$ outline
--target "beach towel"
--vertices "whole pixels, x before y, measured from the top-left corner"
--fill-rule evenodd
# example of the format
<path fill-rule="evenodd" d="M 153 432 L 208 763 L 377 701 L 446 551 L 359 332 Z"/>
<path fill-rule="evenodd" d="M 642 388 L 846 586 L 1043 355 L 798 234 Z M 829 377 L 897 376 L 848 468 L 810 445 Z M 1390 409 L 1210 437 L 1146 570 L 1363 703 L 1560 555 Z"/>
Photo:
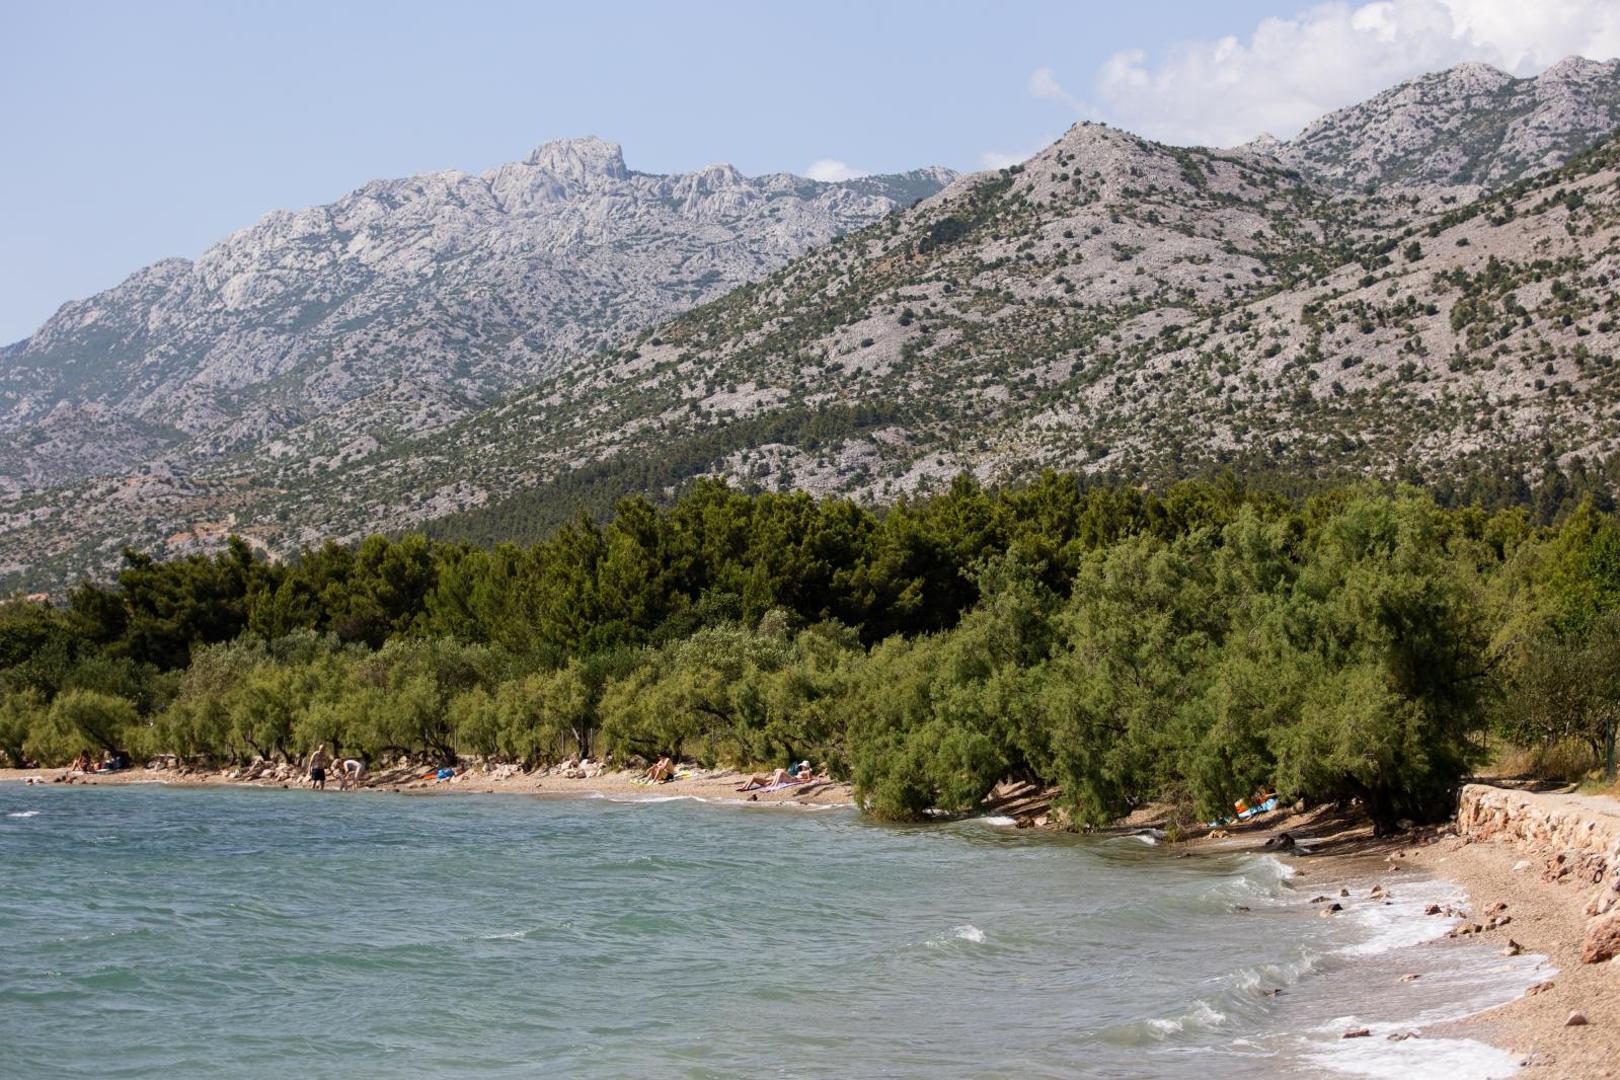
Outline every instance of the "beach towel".
<path fill-rule="evenodd" d="M 803 785 L 811 781 L 806 779 L 804 780 L 791 780 L 768 786 L 762 788 L 754 789 L 757 792 L 765 793 L 774 792 Z"/>

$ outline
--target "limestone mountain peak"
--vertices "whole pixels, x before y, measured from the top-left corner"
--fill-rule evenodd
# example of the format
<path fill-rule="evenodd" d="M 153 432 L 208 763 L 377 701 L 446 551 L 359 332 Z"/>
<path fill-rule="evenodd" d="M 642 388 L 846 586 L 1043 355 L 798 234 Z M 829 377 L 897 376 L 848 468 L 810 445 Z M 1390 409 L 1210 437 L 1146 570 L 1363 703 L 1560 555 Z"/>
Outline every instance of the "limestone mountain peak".
<path fill-rule="evenodd" d="M 546 141 L 534 149 L 524 163 L 545 170 L 560 179 L 581 182 L 596 178 L 622 180 L 628 176 L 620 144 L 593 136 Z"/>

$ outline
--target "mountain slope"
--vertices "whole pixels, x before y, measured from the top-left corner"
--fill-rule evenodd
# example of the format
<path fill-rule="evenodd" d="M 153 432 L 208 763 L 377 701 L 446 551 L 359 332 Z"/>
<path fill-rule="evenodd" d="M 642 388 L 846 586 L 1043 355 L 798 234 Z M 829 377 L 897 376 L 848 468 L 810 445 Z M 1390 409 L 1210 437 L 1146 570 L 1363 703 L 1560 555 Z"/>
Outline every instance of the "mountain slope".
<path fill-rule="evenodd" d="M 698 474 L 723 474 L 742 484 L 845 493 L 877 503 L 938 485 L 964 470 L 988 480 L 1011 480 L 1048 465 L 1154 482 L 1221 467 L 1286 473 L 1302 483 L 1367 475 L 1524 480 L 1548 464 L 1597 466 L 1620 446 L 1616 278 L 1620 273 L 1620 176 L 1615 143 L 1436 214 L 1399 183 L 1386 195 L 1355 195 L 1251 148 L 1217 151 L 1162 146 L 1100 125 L 1080 125 L 1022 167 L 958 179 L 932 198 L 830 242 L 753 283 L 575 361 L 491 407 L 444 422 L 424 437 L 373 438 L 362 447 L 275 458 L 228 455 L 186 472 L 159 467 L 27 495 L 0 507 L 0 570 L 11 582 L 50 583 L 109 564 L 123 542 L 174 554 L 213 544 L 232 530 L 277 553 L 328 537 L 419 527 L 482 540 L 530 536 L 582 509 L 597 511 L 631 490 L 663 496 Z"/>
<path fill-rule="evenodd" d="M 848 490 L 883 499 L 962 468 L 961 453 L 939 453 L 959 438 L 978 439 L 1060 386 L 1097 379 L 1109 368 L 1102 354 L 1333 265 L 1365 229 L 1349 204 L 1251 156 L 1162 147 L 1100 125 L 1081 125 L 1021 169 L 959 180 L 938 196 L 817 250 L 789 267 L 642 336 L 632 346 L 588 356 L 544 385 L 423 439 L 382 447 L 351 463 L 324 459 L 275 467 L 241 458 L 190 477 L 136 477 L 26 500 L 27 526 L 5 536 L 33 535 L 47 552 L 59 536 L 138 537 L 177 550 L 233 527 L 280 551 L 322 536 L 404 527 L 558 483 L 605 492 L 663 487 L 710 469 L 823 491 Z M 50 561 L 62 565 L 112 552 L 61 547 Z M 210 522 L 203 532 L 153 534 L 176 519 Z M 132 521 L 131 501 L 152 517 Z M 71 518 L 89 527 L 60 529 Z"/>
<path fill-rule="evenodd" d="M 448 433 L 440 461 L 479 445 L 484 478 L 498 476 L 503 449 L 524 445 L 517 459 L 555 479 L 533 496 L 463 514 L 449 532 L 486 539 L 523 530 L 574 489 L 564 459 L 545 457 L 548 434 L 599 459 L 652 452 L 730 426 L 741 436 L 761 429 L 760 416 L 815 408 L 846 419 L 849 430 L 813 441 L 764 437 L 718 444 L 709 468 L 743 483 L 843 492 L 880 500 L 936 484 L 963 469 L 990 481 L 1012 479 L 1048 465 L 1157 481 L 1221 467 L 1341 480 L 1362 475 L 1525 479 L 1551 461 L 1569 469 L 1609 464 L 1620 443 L 1620 143 L 1610 142 L 1559 171 L 1513 185 L 1496 197 L 1441 216 L 1375 229 L 1388 206 L 1315 201 L 1279 175 L 1245 174 L 1241 160 L 1176 151 L 1081 127 L 994 193 L 1001 209 L 948 253 L 918 253 L 985 190 L 959 188 L 898 218 L 881 241 L 872 229 L 677 320 L 607 364 L 579 372 L 569 391 L 581 402 L 637 401 L 637 413 L 600 425 L 566 395 L 521 402 Z M 1072 161 L 1104 156 L 1100 143 L 1125 150 L 1114 169 L 1132 182 L 1096 209 L 1049 195 Z M 1211 234 L 1197 239 L 1145 235 L 1144 221 L 1175 224 L 1172 207 L 1185 208 Z M 1204 192 L 1170 181 L 1169 162 L 1190 158 L 1213 181 Z M 1102 228 L 1100 238 L 1137 235 L 1143 250 L 1120 238 L 1077 250 L 1052 241 Z"/>
<path fill-rule="evenodd" d="M 1620 125 L 1620 61 L 1598 62 L 1570 56 L 1535 78 L 1515 78 L 1486 64 L 1470 63 L 1403 82 L 1365 102 L 1333 112 L 1307 126 L 1297 137 L 1283 142 L 1268 138 L 1250 147 L 1337 189 L 1359 192 L 1464 188 L 1470 197 L 1562 163 Z"/>
<path fill-rule="evenodd" d="M 65 306 L 34 335 L 0 355 L 0 488 L 26 489 L 135 466 L 172 447 L 167 465 L 181 469 L 224 455 L 253 451 L 280 458 L 303 456 L 338 441 L 359 454 L 370 440 L 427 432 L 565 366 L 570 358 L 759 276 L 829 239 L 938 189 L 954 175 L 939 169 L 827 185 L 782 174 L 750 180 L 724 164 L 683 176 L 656 176 L 628 171 L 618 146 L 592 138 L 546 143 L 524 160 L 477 176 L 452 171 L 370 183 L 328 206 L 275 214 L 213 246 L 194 263 L 170 259 L 138 272 L 113 290 Z"/>

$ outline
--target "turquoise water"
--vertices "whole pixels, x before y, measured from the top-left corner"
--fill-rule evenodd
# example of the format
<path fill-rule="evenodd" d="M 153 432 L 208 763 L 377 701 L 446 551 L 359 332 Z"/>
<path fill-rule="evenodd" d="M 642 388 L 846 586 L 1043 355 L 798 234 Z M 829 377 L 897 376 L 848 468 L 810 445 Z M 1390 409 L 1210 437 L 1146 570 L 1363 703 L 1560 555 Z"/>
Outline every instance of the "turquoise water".
<path fill-rule="evenodd" d="M 1443 928 L 1411 911 L 1447 887 L 1401 883 L 1393 907 L 1358 900 L 1338 919 L 1316 918 L 1308 886 L 1290 887 L 1282 862 L 1250 856 L 1181 859 L 1138 838 L 1090 839 L 1032 834 L 971 822 L 921 828 L 880 827 L 844 810 L 808 812 L 679 801 L 648 804 L 467 795 L 326 794 L 260 789 L 35 788 L 0 786 L 0 1003 L 9 1075 L 152 1077 L 235 1076 L 1105 1077 L 1500 1074 L 1504 1055 L 1452 1040 L 1339 1040 L 1346 1023 L 1372 1023 L 1376 1034 L 1505 1000 L 1535 978 L 1533 961 L 1412 943 Z M 1400 971 L 1425 971 L 1421 983 L 1400 984 Z"/>

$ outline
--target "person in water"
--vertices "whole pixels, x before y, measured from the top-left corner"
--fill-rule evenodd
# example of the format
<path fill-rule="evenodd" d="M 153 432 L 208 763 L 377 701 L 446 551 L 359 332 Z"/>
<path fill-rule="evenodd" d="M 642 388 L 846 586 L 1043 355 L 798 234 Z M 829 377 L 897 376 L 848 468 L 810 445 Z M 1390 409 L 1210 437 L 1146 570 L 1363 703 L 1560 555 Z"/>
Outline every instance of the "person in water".
<path fill-rule="evenodd" d="M 311 754 L 308 763 L 308 775 L 313 787 L 318 790 L 324 790 L 327 769 L 330 765 L 332 760 L 323 743 L 318 745 L 316 751 Z"/>
<path fill-rule="evenodd" d="M 365 771 L 364 763 L 357 758 L 349 758 L 342 761 L 339 768 L 340 791 L 357 789 Z"/>
<path fill-rule="evenodd" d="M 663 783 L 673 779 L 675 768 L 671 755 L 667 752 L 662 754 L 658 761 L 644 772 L 644 778 L 653 783 Z"/>

